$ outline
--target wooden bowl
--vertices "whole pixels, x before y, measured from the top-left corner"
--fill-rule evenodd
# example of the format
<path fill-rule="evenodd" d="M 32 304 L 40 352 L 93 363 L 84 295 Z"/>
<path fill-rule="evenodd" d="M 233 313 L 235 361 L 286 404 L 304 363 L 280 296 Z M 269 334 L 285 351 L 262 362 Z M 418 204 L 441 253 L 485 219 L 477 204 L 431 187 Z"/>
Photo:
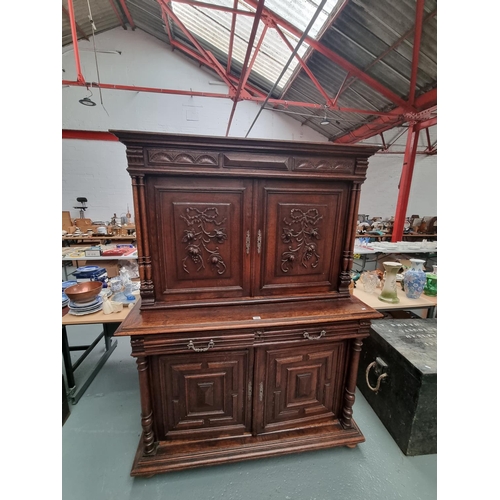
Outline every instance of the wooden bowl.
<path fill-rule="evenodd" d="M 90 281 L 76 284 L 69 287 L 65 289 L 64 293 L 68 296 L 69 299 L 75 302 L 85 302 L 89 301 L 93 299 L 99 294 L 102 289 L 102 282 L 98 281 Z"/>

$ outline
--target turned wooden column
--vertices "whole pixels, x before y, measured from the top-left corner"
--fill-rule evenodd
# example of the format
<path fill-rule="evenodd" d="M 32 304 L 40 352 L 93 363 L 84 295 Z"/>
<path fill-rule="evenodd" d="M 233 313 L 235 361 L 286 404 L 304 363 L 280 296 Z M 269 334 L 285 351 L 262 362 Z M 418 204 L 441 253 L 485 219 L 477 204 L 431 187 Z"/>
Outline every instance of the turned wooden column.
<path fill-rule="evenodd" d="M 154 304 L 154 284 L 152 278 L 152 271 L 147 222 L 146 217 L 145 188 L 143 175 L 137 175 L 132 177 L 133 195 L 135 210 L 139 217 L 136 217 L 136 228 L 138 251 L 138 265 L 141 285 L 140 290 L 143 305 Z"/>
<path fill-rule="evenodd" d="M 342 266 L 340 277 L 339 291 L 344 292 L 348 291 L 351 280 L 350 272 L 352 268 L 353 260 L 353 250 L 357 224 L 357 214 L 359 205 L 360 193 L 360 183 L 354 183 L 351 192 L 349 204 L 349 210 L 348 223 L 346 231 L 346 238 L 344 244 Z"/>
<path fill-rule="evenodd" d="M 344 394 L 344 402 L 341 419 L 339 420 L 344 428 L 352 428 L 352 418 L 353 412 L 352 408 L 355 401 L 355 394 L 358 368 L 362 344 L 362 339 L 353 339 L 351 342 L 351 346 L 349 363 Z"/>
<path fill-rule="evenodd" d="M 143 435 L 144 455 L 152 455 L 156 453 L 155 439 L 153 429 L 153 415 L 149 382 L 148 369 L 148 362 L 147 357 L 140 356 L 136 359 L 137 367 L 139 375 L 139 379 L 141 400 L 141 423 L 143 430 Z"/>

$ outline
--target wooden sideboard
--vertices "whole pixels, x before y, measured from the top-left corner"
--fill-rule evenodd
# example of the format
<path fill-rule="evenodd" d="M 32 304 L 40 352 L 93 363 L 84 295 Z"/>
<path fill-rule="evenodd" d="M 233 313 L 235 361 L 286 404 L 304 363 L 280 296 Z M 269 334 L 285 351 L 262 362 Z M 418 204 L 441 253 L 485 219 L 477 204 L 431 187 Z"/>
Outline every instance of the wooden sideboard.
<path fill-rule="evenodd" d="M 140 382 L 142 435 L 130 474 L 141 475 L 336 446 L 354 446 L 365 440 L 352 417 L 358 364 L 363 338 L 369 336 L 370 320 L 383 316 L 351 295 L 349 289 L 360 187 L 366 176 L 367 160 L 378 148 L 362 146 L 336 146 L 329 144 L 112 131 L 127 147 L 128 171 L 132 178 L 142 301 L 120 326 L 115 335 L 131 337 L 132 356 L 136 357 Z"/>

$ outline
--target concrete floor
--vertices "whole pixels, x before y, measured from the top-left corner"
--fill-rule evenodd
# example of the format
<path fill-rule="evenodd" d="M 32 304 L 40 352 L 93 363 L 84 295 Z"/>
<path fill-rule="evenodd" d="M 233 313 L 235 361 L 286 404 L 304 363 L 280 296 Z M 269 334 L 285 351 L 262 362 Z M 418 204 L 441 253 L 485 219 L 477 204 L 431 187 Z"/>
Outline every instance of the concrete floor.
<path fill-rule="evenodd" d="M 266 499 L 287 500 L 390 500 L 394 499 L 417 500 L 437 499 L 437 455 L 405 457 L 359 391 L 354 406 L 354 417 L 367 441 L 354 449 L 338 448 L 163 474 L 148 478 L 132 478 L 129 474 L 141 431 L 139 391 L 135 360 L 130 355 L 129 338 L 119 338 L 117 347 L 78 403 L 70 406 L 71 414 L 62 429 L 62 500 L 69 500 L 192 500 L 262 500 Z M 85 327 L 68 327 L 69 344 L 90 343 L 100 330 L 97 325 Z M 76 382 L 81 381 L 105 347 L 102 340 L 95 350 L 76 371 Z"/>

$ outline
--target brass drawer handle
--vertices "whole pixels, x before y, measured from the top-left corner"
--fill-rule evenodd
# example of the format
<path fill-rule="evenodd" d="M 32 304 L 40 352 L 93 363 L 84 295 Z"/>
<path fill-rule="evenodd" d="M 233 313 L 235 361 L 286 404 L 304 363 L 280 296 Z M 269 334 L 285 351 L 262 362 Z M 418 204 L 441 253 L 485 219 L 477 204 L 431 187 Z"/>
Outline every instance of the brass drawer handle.
<path fill-rule="evenodd" d="M 322 337 L 326 335 L 326 331 L 324 330 L 323 330 L 318 334 L 320 335 L 314 336 L 310 335 L 306 330 L 303 334 L 303 336 L 304 338 L 312 340 L 320 339 Z"/>
<path fill-rule="evenodd" d="M 214 341 L 211 339 L 209 342 L 207 347 L 205 348 L 196 348 L 194 345 L 193 340 L 190 340 L 187 346 L 188 349 L 192 349 L 196 352 L 204 352 L 211 348 L 213 348 L 215 344 L 214 345 Z"/>
<path fill-rule="evenodd" d="M 262 233 L 260 229 L 258 230 L 257 239 L 257 249 L 259 255 L 261 253 L 262 241 Z"/>
<path fill-rule="evenodd" d="M 246 254 L 248 255 L 250 252 L 250 247 L 251 243 L 250 236 L 250 232 L 249 229 L 246 233 Z"/>

